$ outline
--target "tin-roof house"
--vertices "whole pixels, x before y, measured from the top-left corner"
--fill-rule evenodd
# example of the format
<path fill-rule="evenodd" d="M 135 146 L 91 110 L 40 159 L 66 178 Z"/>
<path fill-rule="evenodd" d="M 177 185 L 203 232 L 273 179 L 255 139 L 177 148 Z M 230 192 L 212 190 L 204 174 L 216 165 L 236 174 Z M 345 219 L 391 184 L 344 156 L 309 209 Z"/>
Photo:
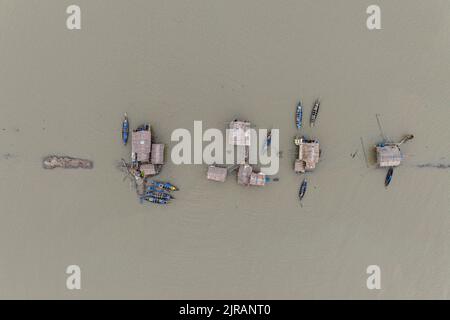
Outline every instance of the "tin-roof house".
<path fill-rule="evenodd" d="M 220 182 L 225 182 L 226 178 L 228 173 L 227 168 L 214 166 L 215 165 L 212 165 L 208 167 L 207 175 L 207 179 L 210 180 Z"/>
<path fill-rule="evenodd" d="M 294 166 L 294 171 L 297 173 L 303 173 L 307 171 L 311 171 L 315 169 L 316 165 L 319 161 L 320 155 L 320 148 L 318 140 L 309 140 L 302 138 L 296 138 L 295 143 L 298 147 L 298 159 L 296 159 Z"/>
<path fill-rule="evenodd" d="M 152 144 L 151 147 L 151 163 L 155 165 L 162 164 L 160 165 L 164 164 L 164 144 Z"/>
<path fill-rule="evenodd" d="M 146 164 L 142 164 L 139 168 L 139 169 L 141 173 L 144 177 L 154 175 L 158 173 L 157 169 L 154 164 L 148 163 Z"/>
<path fill-rule="evenodd" d="M 231 122 L 230 121 L 229 130 L 229 144 L 239 146 L 250 146 L 250 138 L 251 134 L 250 127 L 250 122 L 246 121 L 235 120 Z"/>
<path fill-rule="evenodd" d="M 266 183 L 266 176 L 265 174 L 260 172 L 258 173 L 251 172 L 249 184 L 253 186 L 264 186 Z"/>
<path fill-rule="evenodd" d="M 377 165 L 380 167 L 395 167 L 400 165 L 403 158 L 400 148 L 397 144 L 380 144 L 376 146 Z"/>
<path fill-rule="evenodd" d="M 140 127 L 136 130 L 132 132 L 132 155 L 131 157 L 133 162 L 150 162 L 151 146 L 151 135 L 150 126 L 146 125 Z"/>
<path fill-rule="evenodd" d="M 249 185 L 250 183 L 250 177 L 252 173 L 253 170 L 251 166 L 247 164 L 242 164 L 244 165 L 240 165 L 238 172 L 237 183 L 241 185 Z"/>

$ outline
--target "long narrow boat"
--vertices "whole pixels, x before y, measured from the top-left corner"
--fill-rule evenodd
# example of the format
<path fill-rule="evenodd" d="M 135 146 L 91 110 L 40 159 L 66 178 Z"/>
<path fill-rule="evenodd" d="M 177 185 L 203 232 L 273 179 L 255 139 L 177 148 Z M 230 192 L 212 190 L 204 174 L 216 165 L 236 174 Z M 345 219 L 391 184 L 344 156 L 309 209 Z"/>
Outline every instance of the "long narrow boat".
<path fill-rule="evenodd" d="M 272 134 L 270 129 L 267 134 L 266 139 L 264 142 L 263 147 L 263 153 L 264 155 L 267 151 L 268 147 L 270 147 L 271 144 Z"/>
<path fill-rule="evenodd" d="M 315 126 L 315 123 L 317 119 L 320 106 L 320 102 L 317 98 L 315 102 L 311 112 L 310 122 L 310 126 L 313 127 Z"/>
<path fill-rule="evenodd" d="M 129 123 L 127 115 L 127 113 L 124 114 L 124 119 L 122 125 L 122 140 L 124 144 L 125 145 L 126 145 L 128 140 L 129 134 Z"/>
<path fill-rule="evenodd" d="M 168 201 L 166 200 L 154 198 L 148 197 L 150 198 L 145 198 L 146 201 L 157 204 L 168 204 Z"/>
<path fill-rule="evenodd" d="M 385 187 L 388 187 L 392 180 L 393 175 L 393 171 L 394 171 L 393 167 L 390 167 L 386 176 L 385 181 Z"/>
<path fill-rule="evenodd" d="M 169 194 L 158 192 L 148 192 L 142 197 L 145 198 L 154 198 L 161 199 L 169 201 L 169 200 L 173 199 L 173 196 Z"/>
<path fill-rule="evenodd" d="M 301 103 L 301 101 L 300 100 L 296 108 L 296 125 L 297 129 L 300 129 L 302 126 L 303 111 L 303 107 Z"/>
<path fill-rule="evenodd" d="M 158 188 L 159 188 L 171 191 L 175 191 L 179 190 L 177 187 L 172 184 L 168 182 L 160 182 L 153 180 L 149 180 L 148 182 L 154 186 Z"/>
<path fill-rule="evenodd" d="M 150 185 L 152 186 L 148 186 L 146 190 L 148 191 L 146 192 L 156 192 L 160 193 L 169 194 L 170 190 L 168 190 L 158 187 L 154 185 Z"/>
<path fill-rule="evenodd" d="M 307 182 L 306 177 L 302 182 L 301 187 L 300 185 L 299 196 L 300 201 L 302 200 L 306 193 L 307 187 Z"/>

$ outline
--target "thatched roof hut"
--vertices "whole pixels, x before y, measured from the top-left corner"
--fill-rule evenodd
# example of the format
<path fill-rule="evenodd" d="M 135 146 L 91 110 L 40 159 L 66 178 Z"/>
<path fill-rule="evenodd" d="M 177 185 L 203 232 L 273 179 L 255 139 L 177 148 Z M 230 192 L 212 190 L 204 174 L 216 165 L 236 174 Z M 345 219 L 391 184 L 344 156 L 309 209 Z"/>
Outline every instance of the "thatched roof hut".
<path fill-rule="evenodd" d="M 397 144 L 389 144 L 387 145 L 381 144 L 376 146 L 376 149 L 377 163 L 379 167 L 393 167 L 398 166 L 400 165 L 402 160 L 403 160 L 403 156 L 399 147 Z"/>
<path fill-rule="evenodd" d="M 243 185 L 249 185 L 250 181 L 250 177 L 252 173 L 252 168 L 250 165 L 244 164 L 239 167 L 237 183 Z"/>
<path fill-rule="evenodd" d="M 142 164 L 139 169 L 144 176 L 144 177 L 152 175 L 155 175 L 157 172 L 156 168 L 154 164 Z"/>
<path fill-rule="evenodd" d="M 299 173 L 304 173 L 305 171 L 309 171 L 314 170 L 316 165 L 319 162 L 320 152 L 319 140 L 308 140 L 301 138 L 296 140 L 296 144 L 298 145 L 298 158 L 295 162 L 294 167 L 295 172 Z"/>
<path fill-rule="evenodd" d="M 151 147 L 151 163 L 154 164 L 164 164 L 164 144 L 152 144 Z"/>
<path fill-rule="evenodd" d="M 266 175 L 263 173 L 256 173 L 252 172 L 250 176 L 250 182 L 249 180 L 250 185 L 255 186 L 264 186 L 266 183 Z"/>
<path fill-rule="evenodd" d="M 151 146 L 151 134 L 149 126 L 147 130 L 132 131 L 132 160 L 140 162 L 147 162 L 150 160 Z"/>
<path fill-rule="evenodd" d="M 212 165 L 208 167 L 207 175 L 207 179 L 210 180 L 220 182 L 225 182 L 227 175 L 227 169 L 222 167 L 219 167 Z"/>
<path fill-rule="evenodd" d="M 235 120 L 231 122 L 230 121 L 229 130 L 229 144 L 233 145 L 244 146 L 249 146 L 250 144 L 250 137 L 251 133 L 250 128 L 250 122 L 246 121 L 243 121 Z"/>

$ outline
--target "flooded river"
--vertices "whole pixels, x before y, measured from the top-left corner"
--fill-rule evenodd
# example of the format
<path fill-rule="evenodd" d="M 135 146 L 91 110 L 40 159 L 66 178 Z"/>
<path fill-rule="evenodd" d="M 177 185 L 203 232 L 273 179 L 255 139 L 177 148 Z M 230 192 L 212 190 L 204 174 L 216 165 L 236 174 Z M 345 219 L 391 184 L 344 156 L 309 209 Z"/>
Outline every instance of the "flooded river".
<path fill-rule="evenodd" d="M 380 0 L 382 30 L 369 31 L 366 25 L 368 1 L 233 0 L 229 1 L 117 1 L 76 1 L 81 9 L 81 30 L 67 30 L 67 1 L 0 0 L 0 298 L 163 298 L 348 299 L 449 298 L 450 278 L 450 148 L 449 112 L 450 94 L 450 1 Z M 243 188 L 230 176 L 223 185 L 205 180 L 206 165 L 174 165 L 170 160 L 171 134 L 177 127 L 192 130 L 195 120 L 202 120 L 205 127 L 224 129 L 232 118 L 249 119 L 256 128 L 280 128 L 280 167 L 277 180 L 262 188 Z M 139 204 L 134 191 L 117 167 L 121 158 L 130 159 L 130 146 L 121 145 L 120 129 L 123 112 L 127 111 L 132 127 L 149 121 L 158 141 L 166 144 L 168 161 L 159 177 L 177 184 L 176 201 L 165 207 Z M 309 189 L 300 207 L 297 193 L 303 177 L 293 173 L 295 124 L 294 113 L 298 99 L 303 99 L 306 119 L 316 97 L 323 102 L 315 128 L 306 127 L 299 132 L 319 139 L 323 153 L 315 171 L 308 174 Z M 375 115 L 380 114 L 384 133 L 396 141 L 411 132 L 416 138 L 401 147 L 406 157 L 387 190 L 384 186 L 386 170 L 374 167 L 373 146 L 382 139 Z M 93 170 L 43 170 L 42 159 L 52 153 L 94 160 Z M 66 267 L 77 264 L 81 269 L 81 290 L 66 289 Z M 376 264 L 381 270 L 381 290 L 368 290 L 366 268 Z M 361 138 L 369 158 L 366 163 Z"/>

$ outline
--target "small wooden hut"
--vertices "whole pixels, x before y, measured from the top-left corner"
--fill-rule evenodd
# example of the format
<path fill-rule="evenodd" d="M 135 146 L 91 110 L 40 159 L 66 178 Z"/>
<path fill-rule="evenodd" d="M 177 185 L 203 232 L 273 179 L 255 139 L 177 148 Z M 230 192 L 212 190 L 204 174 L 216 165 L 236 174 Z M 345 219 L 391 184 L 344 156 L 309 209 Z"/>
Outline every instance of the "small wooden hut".
<path fill-rule="evenodd" d="M 303 138 L 299 138 L 294 140 L 298 147 L 298 159 L 296 159 L 294 166 L 294 171 L 297 173 L 303 173 L 307 171 L 311 171 L 315 169 L 316 165 L 319 162 L 320 152 L 319 140 L 307 140 Z"/>
<path fill-rule="evenodd" d="M 150 158 L 151 148 L 151 134 L 150 127 L 148 126 L 144 128 L 137 131 L 132 131 L 132 160 L 139 162 L 149 162 Z"/>
<path fill-rule="evenodd" d="M 235 120 L 231 122 L 230 121 L 229 130 L 229 145 L 246 146 L 250 146 L 250 138 L 251 134 L 250 127 L 250 122 L 246 121 Z"/>
<path fill-rule="evenodd" d="M 145 177 L 157 174 L 157 172 L 156 168 L 154 164 L 142 164 L 139 169 L 140 169 L 140 171 L 143 175 Z"/>
<path fill-rule="evenodd" d="M 164 144 L 152 144 L 151 147 L 151 163 L 154 164 L 164 164 Z"/>
<path fill-rule="evenodd" d="M 220 182 L 225 182 L 227 175 L 228 172 L 226 168 L 214 166 L 215 165 L 212 165 L 208 167 L 207 175 L 207 179 L 210 180 Z"/>
<path fill-rule="evenodd" d="M 250 183 L 250 177 L 252 173 L 252 168 L 251 166 L 247 164 L 244 164 L 239 167 L 238 176 L 237 180 L 238 184 L 245 185 L 249 185 Z"/>
<path fill-rule="evenodd" d="M 253 186 L 264 186 L 266 183 L 266 175 L 263 173 L 256 173 L 252 172 L 250 176 L 250 179 L 249 184 Z"/>
<path fill-rule="evenodd" d="M 400 148 L 397 144 L 381 144 L 376 146 L 377 164 L 380 167 L 395 167 L 400 165 L 403 158 Z"/>

